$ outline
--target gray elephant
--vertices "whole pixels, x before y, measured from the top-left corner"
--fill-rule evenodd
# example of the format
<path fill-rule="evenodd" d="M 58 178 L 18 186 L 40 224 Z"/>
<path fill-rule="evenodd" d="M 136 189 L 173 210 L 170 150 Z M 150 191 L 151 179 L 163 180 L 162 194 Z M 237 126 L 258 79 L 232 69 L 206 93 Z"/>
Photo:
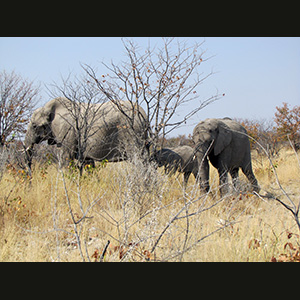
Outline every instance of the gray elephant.
<path fill-rule="evenodd" d="M 209 191 L 209 167 L 208 158 L 211 163 L 218 171 L 219 175 L 220 191 L 222 196 L 227 190 L 228 171 L 233 179 L 233 183 L 236 187 L 239 169 L 240 167 L 250 182 L 254 191 L 259 191 L 259 187 L 256 179 L 253 173 L 251 161 L 250 145 L 246 130 L 244 127 L 229 118 L 219 119 L 213 119 L 215 118 L 202 121 L 194 128 L 193 135 L 193 140 L 195 144 L 195 154 L 197 158 L 199 167 L 199 173 L 200 187 L 206 191 Z"/>
<path fill-rule="evenodd" d="M 107 102 L 99 104 L 76 104 L 66 98 L 60 97 L 49 101 L 42 107 L 37 109 L 33 114 L 26 133 L 25 142 L 28 157 L 32 157 L 32 150 L 34 145 L 47 140 L 50 145 L 55 145 L 62 147 L 63 159 L 80 159 L 79 154 L 86 162 L 93 163 L 93 159 L 101 161 L 105 159 L 109 161 L 117 161 L 126 159 L 128 149 L 139 140 L 141 144 L 145 142 L 146 136 L 145 125 L 146 115 L 141 107 L 133 106 L 129 101 L 121 101 L 119 106 L 123 109 L 118 108 L 111 102 Z M 79 151 L 78 146 L 85 150 L 83 153 Z"/>
<path fill-rule="evenodd" d="M 192 172 L 196 179 L 197 178 L 198 168 L 198 163 L 196 159 L 194 159 L 194 149 L 189 146 L 179 146 L 175 148 L 164 148 L 156 152 L 151 156 L 150 160 L 155 160 L 160 168 L 161 167 L 164 166 L 166 174 L 174 174 L 177 170 L 184 174 L 184 185 L 185 187 Z"/>

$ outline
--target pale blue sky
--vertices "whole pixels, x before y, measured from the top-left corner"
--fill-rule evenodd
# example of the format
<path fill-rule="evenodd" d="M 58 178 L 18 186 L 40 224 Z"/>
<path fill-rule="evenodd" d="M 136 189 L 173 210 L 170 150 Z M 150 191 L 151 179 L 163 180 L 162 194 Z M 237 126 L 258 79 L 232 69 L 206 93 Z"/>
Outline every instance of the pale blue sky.
<path fill-rule="evenodd" d="M 288 102 L 291 106 L 300 105 L 300 37 L 249 37 L 245 38 L 233 37 L 206 37 L 202 48 L 207 50 L 206 56 L 216 55 L 200 66 L 205 73 L 213 69 L 216 73 L 205 81 L 198 91 L 204 99 L 217 92 L 226 94 L 223 98 L 199 112 L 187 126 L 177 130 L 176 133 L 187 134 L 191 133 L 195 125 L 199 120 L 211 117 L 263 118 L 270 119 L 274 116 L 275 108 L 284 101 Z M 86 63 L 98 68 L 99 72 L 106 72 L 101 64 L 102 60 L 108 63 L 112 60 L 116 63 L 124 59 L 124 51 L 121 38 L 117 37 L 60 37 L 56 38 L 40 37 L 0 37 L 0 70 L 14 71 L 24 77 L 41 83 L 43 103 L 50 99 L 44 86 L 54 81 L 59 82 L 61 75 L 66 76 L 71 72 L 78 75 L 81 71 L 80 63 Z M 131 38 L 145 48 L 150 40 L 152 46 L 161 43 L 161 38 L 136 37 Z M 204 41 L 203 37 L 187 37 L 178 39 L 191 43 Z"/>

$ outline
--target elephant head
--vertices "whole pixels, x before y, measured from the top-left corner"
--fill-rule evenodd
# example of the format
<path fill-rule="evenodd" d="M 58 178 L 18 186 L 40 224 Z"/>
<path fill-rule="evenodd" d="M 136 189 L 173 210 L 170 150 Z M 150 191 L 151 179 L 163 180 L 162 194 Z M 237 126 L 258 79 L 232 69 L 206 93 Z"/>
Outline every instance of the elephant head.
<path fill-rule="evenodd" d="M 195 127 L 193 134 L 193 140 L 197 146 L 200 153 L 213 151 L 215 156 L 220 154 L 230 143 L 232 139 L 232 133 L 229 127 L 223 122 L 217 119 L 208 119 L 201 122 Z"/>
<path fill-rule="evenodd" d="M 180 155 L 172 150 L 173 149 L 165 148 L 161 148 L 163 149 L 154 152 L 150 157 L 150 161 L 155 161 L 158 167 L 163 167 L 164 165 L 166 173 L 175 173 L 176 170 L 182 165 L 183 165 L 183 161 Z"/>
<path fill-rule="evenodd" d="M 35 144 L 37 144 L 47 140 L 48 144 L 52 145 L 57 143 L 53 134 L 52 128 L 51 126 L 53 121 L 55 117 L 55 112 L 57 108 L 60 104 L 60 99 L 56 98 L 47 103 L 44 107 L 39 108 L 35 110 L 33 114 L 26 133 L 25 140 L 25 146 L 27 150 L 31 150 Z"/>
<path fill-rule="evenodd" d="M 34 144 L 38 144 L 44 141 L 48 141 L 48 145 L 60 144 L 57 140 L 53 132 L 53 120 L 61 117 L 60 113 L 63 109 L 63 105 L 64 98 L 55 98 L 47 103 L 42 107 L 35 110 L 33 114 L 30 122 L 28 126 L 24 142 L 26 150 L 25 152 L 28 162 L 29 169 L 31 166 Z"/>
<path fill-rule="evenodd" d="M 194 129 L 193 134 L 193 140 L 196 146 L 195 150 L 197 159 L 198 160 L 200 184 L 201 188 L 207 191 L 209 190 L 209 166 L 207 157 L 211 154 L 215 156 L 219 155 L 231 142 L 232 138 L 232 133 L 229 127 L 223 122 L 217 119 L 206 119 L 205 121 L 201 121 Z"/>

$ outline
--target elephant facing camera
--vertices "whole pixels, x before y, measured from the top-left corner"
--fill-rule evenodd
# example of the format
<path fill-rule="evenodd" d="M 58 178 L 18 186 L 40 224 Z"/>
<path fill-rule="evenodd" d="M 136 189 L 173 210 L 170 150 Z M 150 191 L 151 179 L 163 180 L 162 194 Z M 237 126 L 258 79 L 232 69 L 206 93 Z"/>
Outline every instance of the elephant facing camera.
<path fill-rule="evenodd" d="M 207 192 L 210 190 L 209 181 L 209 162 L 217 169 L 219 176 L 219 185 L 221 196 L 227 193 L 228 185 L 228 172 L 230 173 L 233 182 L 234 188 L 237 188 L 237 182 L 239 169 L 240 168 L 250 182 L 252 191 L 259 192 L 260 188 L 252 170 L 250 144 L 246 129 L 238 123 L 230 119 L 230 118 L 218 119 L 213 118 L 202 121 L 194 128 L 193 135 L 193 140 L 195 144 L 195 153 L 199 168 L 199 174 L 200 188 Z"/>

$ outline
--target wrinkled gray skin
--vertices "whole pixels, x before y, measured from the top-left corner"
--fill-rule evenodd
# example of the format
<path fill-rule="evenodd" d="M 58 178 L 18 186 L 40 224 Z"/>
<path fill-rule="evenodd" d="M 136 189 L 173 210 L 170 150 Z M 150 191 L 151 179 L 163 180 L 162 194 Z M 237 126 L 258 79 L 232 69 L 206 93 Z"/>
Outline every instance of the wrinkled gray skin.
<path fill-rule="evenodd" d="M 253 173 L 251 161 L 250 145 L 245 128 L 236 122 L 228 118 L 222 119 L 207 119 L 201 122 L 194 128 L 193 135 L 193 140 L 195 144 L 195 153 L 200 167 L 199 171 L 200 187 L 207 192 L 209 191 L 209 167 L 208 158 L 211 163 L 218 171 L 219 175 L 220 190 L 221 196 L 227 192 L 228 171 L 231 175 L 235 186 L 237 181 L 239 168 L 241 168 L 243 172 L 251 183 L 253 191 L 259 191 L 259 187 L 256 179 Z"/>
<path fill-rule="evenodd" d="M 158 151 L 153 155 L 152 155 L 150 160 L 155 160 L 160 168 L 161 167 L 164 166 L 166 174 L 174 174 L 177 170 L 184 174 L 184 185 L 186 186 L 191 173 L 197 178 L 198 168 L 198 163 L 196 159 L 194 159 L 194 149 L 189 146 L 179 146 L 175 148 L 164 148 Z"/>
<path fill-rule="evenodd" d="M 123 150 L 127 146 L 135 143 L 134 137 L 139 136 L 141 141 L 145 140 L 143 125 L 144 119 L 136 117 L 138 115 L 135 110 L 134 116 L 135 116 L 133 127 L 129 124 L 125 116 L 110 102 L 99 104 L 95 104 L 91 106 L 86 111 L 86 104 L 81 104 L 81 116 L 88 110 L 87 118 L 88 122 L 84 122 L 84 117 L 79 120 L 85 124 L 92 124 L 88 134 L 86 151 L 83 154 L 85 161 L 90 162 L 97 160 L 101 161 L 105 159 L 109 161 L 118 161 L 126 158 Z M 25 146 L 27 150 L 27 154 L 32 158 L 32 150 L 34 145 L 47 140 L 50 145 L 56 144 L 58 147 L 62 147 L 63 160 L 78 158 L 78 141 L 76 137 L 75 122 L 72 116 L 73 111 L 71 103 L 68 99 L 59 97 L 49 101 L 42 107 L 35 110 L 29 123 L 25 139 Z M 121 106 L 128 116 L 133 117 L 133 110 L 130 102 L 124 101 Z M 139 111 L 145 116 L 145 112 L 139 107 Z"/>

